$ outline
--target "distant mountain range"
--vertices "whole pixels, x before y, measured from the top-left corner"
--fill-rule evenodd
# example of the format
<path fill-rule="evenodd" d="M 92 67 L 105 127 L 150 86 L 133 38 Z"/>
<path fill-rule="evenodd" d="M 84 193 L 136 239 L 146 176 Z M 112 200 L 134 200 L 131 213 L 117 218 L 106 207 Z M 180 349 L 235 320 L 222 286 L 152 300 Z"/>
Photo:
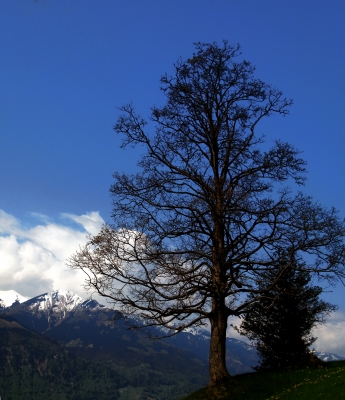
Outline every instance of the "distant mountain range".
<path fill-rule="evenodd" d="M 139 330 L 128 330 L 128 325 L 122 314 L 92 300 L 84 300 L 73 292 L 58 290 L 28 299 L 12 291 L 0 292 L 0 305 L 5 333 L 10 329 L 8 324 L 12 324 L 12 329 L 16 329 L 17 335 L 33 335 L 43 341 L 39 346 L 46 348 L 46 340 L 53 340 L 54 346 L 60 346 L 63 356 L 91 363 L 87 368 L 101 371 L 102 376 L 113 375 L 113 392 L 115 397 L 109 397 L 109 390 L 103 399 L 117 398 L 160 399 L 176 399 L 206 384 L 208 379 L 208 361 L 210 332 L 200 329 L 190 329 L 170 338 L 159 340 L 152 340 Z M 253 371 L 252 367 L 257 365 L 259 360 L 255 347 L 237 339 L 227 338 L 227 366 L 231 374 L 236 374 Z M 325 360 L 343 359 L 337 355 L 328 353 L 317 353 L 319 357 Z M 163 332 L 156 328 L 152 335 L 161 336 Z M 82 361 L 66 361 L 66 365 L 71 365 Z M 0 382 L 0 396 L 4 394 Z M 22 354 L 19 358 L 27 359 Z M 69 394 L 68 400 L 74 398 Z M 73 376 L 73 369 L 69 376 Z"/>

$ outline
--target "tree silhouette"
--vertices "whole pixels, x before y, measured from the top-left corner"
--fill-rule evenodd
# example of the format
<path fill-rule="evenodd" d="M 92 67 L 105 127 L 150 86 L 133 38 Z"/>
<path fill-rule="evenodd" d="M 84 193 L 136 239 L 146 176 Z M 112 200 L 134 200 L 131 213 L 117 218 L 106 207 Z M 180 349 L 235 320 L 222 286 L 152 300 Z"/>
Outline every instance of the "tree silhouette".
<path fill-rule="evenodd" d="M 235 61 L 239 54 L 239 46 L 231 46 L 226 42 L 221 45 L 196 43 L 196 53 L 186 61 L 180 60 L 175 64 L 173 76 L 165 75 L 161 78 L 161 88 L 166 97 L 166 105 L 151 108 L 150 124 L 136 113 L 131 103 L 121 107 L 122 114 L 113 128 L 124 137 L 122 147 L 140 146 L 144 152 L 138 163 L 140 170 L 136 175 L 114 172 L 115 182 L 111 188 L 113 200 L 113 225 L 106 226 L 69 260 L 69 265 L 87 273 L 86 287 L 108 298 L 126 314 L 136 313 L 145 326 L 165 326 L 167 335 L 177 333 L 190 326 L 211 323 L 210 359 L 210 384 L 215 385 L 229 377 L 225 362 L 225 347 L 228 316 L 238 316 L 245 312 L 254 300 L 243 300 L 243 295 L 251 292 L 259 296 L 261 292 L 258 281 L 264 271 L 272 269 L 277 262 L 277 250 L 289 247 L 292 255 L 298 259 L 307 253 L 313 256 L 313 263 L 304 267 L 331 279 L 333 275 L 344 276 L 344 224 L 339 219 L 335 210 L 326 210 L 301 193 L 294 194 L 282 185 L 288 180 L 300 185 L 304 182 L 305 163 L 294 146 L 278 140 L 269 150 L 263 136 L 256 134 L 256 126 L 264 118 L 275 114 L 285 116 L 292 102 L 283 97 L 282 93 L 254 77 L 254 67 L 247 61 Z"/>
<path fill-rule="evenodd" d="M 267 271 L 260 285 L 261 289 L 269 287 L 272 281 L 277 281 L 277 275 L 281 275 L 277 283 L 263 296 L 252 305 L 250 311 L 246 313 L 240 327 L 239 332 L 254 341 L 261 359 L 259 370 L 276 370 L 299 366 L 310 365 L 313 359 L 310 347 L 316 338 L 312 336 L 312 328 L 319 324 L 324 322 L 324 317 L 337 309 L 336 306 L 319 299 L 320 295 L 323 291 L 321 287 L 309 285 L 312 278 L 310 273 L 300 263 L 282 271 L 280 267 L 275 270 Z M 251 293 L 248 299 L 254 299 L 255 295 Z M 284 270 L 286 262 L 282 261 L 281 265 Z"/>

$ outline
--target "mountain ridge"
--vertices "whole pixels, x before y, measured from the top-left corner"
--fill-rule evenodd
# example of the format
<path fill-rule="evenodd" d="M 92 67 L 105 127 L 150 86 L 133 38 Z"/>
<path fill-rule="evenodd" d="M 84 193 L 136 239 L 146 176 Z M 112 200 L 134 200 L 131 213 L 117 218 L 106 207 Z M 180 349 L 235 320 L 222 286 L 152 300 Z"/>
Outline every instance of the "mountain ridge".
<path fill-rule="evenodd" d="M 21 295 L 13 290 L 9 291 L 0 291 L 0 303 L 2 298 L 1 295 L 9 299 L 16 299 L 15 304 L 6 307 L 5 309 L 17 310 L 19 304 L 28 309 L 32 315 L 35 314 L 40 317 L 34 322 L 32 318 L 22 317 L 21 322 L 30 328 L 38 331 L 42 333 L 49 331 L 54 326 L 61 323 L 69 314 L 84 310 L 93 311 L 97 310 L 116 314 L 118 319 L 121 313 L 90 298 L 85 300 L 73 292 L 60 289 L 54 291 L 48 292 L 29 298 Z M 165 341 L 182 348 L 202 357 L 204 360 L 208 360 L 208 349 L 210 337 L 210 332 L 204 329 L 192 327 Z M 251 367 L 257 365 L 259 359 L 256 353 L 255 346 L 235 338 L 227 337 L 227 345 L 229 352 L 227 356 L 229 364 L 233 358 L 237 361 L 232 365 L 237 367 L 236 369 L 230 368 L 233 373 L 240 373 L 253 371 Z M 319 351 L 314 353 L 324 361 L 341 360 L 345 358 L 333 353 Z M 247 367 L 241 367 L 241 361 L 239 364 L 237 359 L 242 357 L 246 358 L 246 363 Z M 156 328 L 158 335 L 164 336 L 167 333 L 162 334 L 160 328 Z M 235 353 L 231 354 L 231 348 L 235 349 Z M 139 323 L 136 319 L 134 323 Z M 7 300 L 7 305 L 10 301 L 11 300 Z"/>

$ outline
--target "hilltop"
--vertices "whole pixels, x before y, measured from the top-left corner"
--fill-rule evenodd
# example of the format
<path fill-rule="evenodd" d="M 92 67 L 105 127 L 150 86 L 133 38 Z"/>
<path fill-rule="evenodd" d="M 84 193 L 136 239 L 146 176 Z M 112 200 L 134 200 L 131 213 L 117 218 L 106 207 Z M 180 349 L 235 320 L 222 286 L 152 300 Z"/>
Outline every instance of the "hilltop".
<path fill-rule="evenodd" d="M 323 400 L 345 399 L 345 361 L 332 361 L 313 368 L 309 368 L 294 370 L 283 372 L 259 372 L 239 375 L 230 379 L 227 384 L 214 388 L 206 387 L 190 395 L 182 400 L 291 400 L 307 400 L 319 398 Z"/>

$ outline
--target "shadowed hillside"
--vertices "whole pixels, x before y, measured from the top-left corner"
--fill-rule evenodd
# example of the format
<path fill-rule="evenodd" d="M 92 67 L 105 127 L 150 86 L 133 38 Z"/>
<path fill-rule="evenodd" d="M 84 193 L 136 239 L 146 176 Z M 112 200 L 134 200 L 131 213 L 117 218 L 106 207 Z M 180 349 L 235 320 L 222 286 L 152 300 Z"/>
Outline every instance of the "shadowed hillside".
<path fill-rule="evenodd" d="M 78 358 L 69 354 L 67 350 L 56 342 L 50 339 L 26 329 L 9 317 L 0 317 L 0 394 L 4 400 L 15 400 L 19 399 L 34 400 L 45 400 L 50 399 L 55 400 L 91 400 L 95 398 L 106 400 L 119 398 L 118 388 L 127 382 L 111 369 L 106 368 L 102 365 Z"/>

